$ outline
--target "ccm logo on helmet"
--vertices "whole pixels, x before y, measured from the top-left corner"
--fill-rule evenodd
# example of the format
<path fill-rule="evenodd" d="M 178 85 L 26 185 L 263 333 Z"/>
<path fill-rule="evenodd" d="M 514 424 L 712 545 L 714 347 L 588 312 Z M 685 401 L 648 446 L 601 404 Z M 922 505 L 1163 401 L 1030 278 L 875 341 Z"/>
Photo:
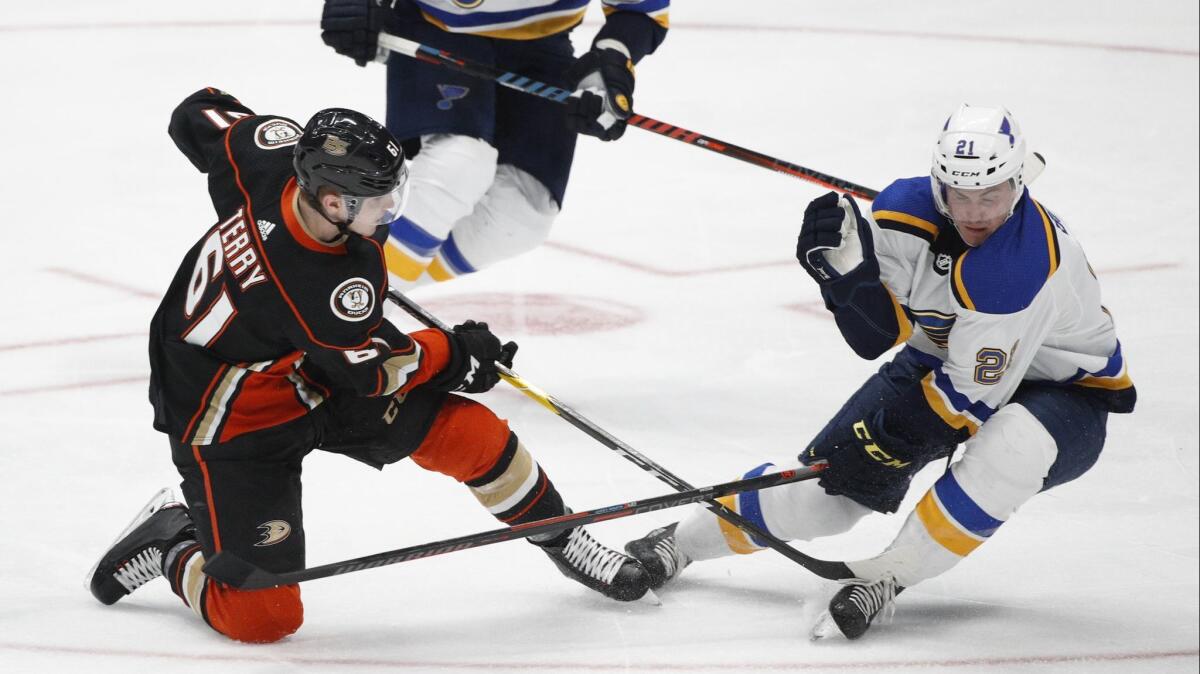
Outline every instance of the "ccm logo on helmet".
<path fill-rule="evenodd" d="M 965 171 L 953 170 L 949 172 L 951 175 L 965 177 L 978 177 L 981 172 L 979 171 Z"/>

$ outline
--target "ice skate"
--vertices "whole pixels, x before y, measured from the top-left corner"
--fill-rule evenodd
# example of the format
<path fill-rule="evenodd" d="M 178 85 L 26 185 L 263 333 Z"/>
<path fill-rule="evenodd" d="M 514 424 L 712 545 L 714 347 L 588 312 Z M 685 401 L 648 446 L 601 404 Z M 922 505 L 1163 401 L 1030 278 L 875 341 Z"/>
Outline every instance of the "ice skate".
<path fill-rule="evenodd" d="M 151 580 L 163 575 L 163 560 L 175 544 L 195 538 L 195 530 L 185 505 L 175 501 L 170 488 L 164 488 L 154 495 L 133 520 L 121 533 L 89 573 L 87 583 L 90 591 L 102 604 L 111 605 Z"/>
<path fill-rule="evenodd" d="M 826 638 L 840 634 L 851 640 L 859 638 L 869 629 L 874 619 L 882 613 L 889 619 L 894 612 L 894 598 L 905 589 L 897 585 L 891 576 L 885 576 L 882 580 L 872 581 L 852 580 L 831 599 L 828 611 L 820 616 L 810 635 L 813 640 Z"/>
<path fill-rule="evenodd" d="M 643 565 L 649 575 L 650 589 L 657 590 L 678 575 L 690 562 L 678 549 L 675 534 L 678 522 L 650 531 L 646 536 L 626 543 L 625 548 L 626 552 Z"/>
<path fill-rule="evenodd" d="M 611 598 L 621 601 L 634 601 L 645 595 L 650 586 L 650 578 L 643 566 L 636 560 L 599 543 L 583 527 L 575 527 L 564 537 L 553 544 L 539 544 L 564 575 Z"/>

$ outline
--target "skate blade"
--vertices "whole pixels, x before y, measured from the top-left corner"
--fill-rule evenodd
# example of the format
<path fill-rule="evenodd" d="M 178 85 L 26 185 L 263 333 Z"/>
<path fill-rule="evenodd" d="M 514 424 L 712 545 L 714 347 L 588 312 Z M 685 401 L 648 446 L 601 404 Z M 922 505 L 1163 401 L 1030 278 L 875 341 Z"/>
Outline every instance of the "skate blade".
<path fill-rule="evenodd" d="M 135 528 L 168 503 L 173 502 L 174 498 L 173 491 L 169 486 L 161 489 L 149 500 L 129 523 L 112 541 L 104 550 L 96 562 L 89 570 L 83 581 L 84 587 L 90 591 L 91 582 L 100 563 L 109 550 L 125 537 Z"/>
<path fill-rule="evenodd" d="M 840 629 L 828 611 L 824 611 L 820 616 L 810 631 L 809 637 L 811 641 L 816 641 L 843 636 Z"/>
<path fill-rule="evenodd" d="M 662 601 L 654 591 L 648 589 L 645 594 L 641 597 L 639 601 L 655 606 L 663 606 Z"/>

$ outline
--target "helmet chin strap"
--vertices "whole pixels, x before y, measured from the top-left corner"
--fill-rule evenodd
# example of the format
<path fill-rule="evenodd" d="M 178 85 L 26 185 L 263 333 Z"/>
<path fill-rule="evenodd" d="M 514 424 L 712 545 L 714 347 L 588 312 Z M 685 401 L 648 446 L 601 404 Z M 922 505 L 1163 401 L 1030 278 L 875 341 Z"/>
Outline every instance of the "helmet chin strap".
<path fill-rule="evenodd" d="M 336 220 L 328 216 L 323 207 L 315 196 L 304 190 L 299 191 L 312 209 L 328 222 L 336 227 L 339 235 L 330 240 L 321 240 L 325 243 L 333 244 L 353 233 L 349 228 L 357 214 L 358 206 L 358 200 L 351 197 L 342 197 L 347 203 L 347 209 L 351 217 L 345 221 Z"/>

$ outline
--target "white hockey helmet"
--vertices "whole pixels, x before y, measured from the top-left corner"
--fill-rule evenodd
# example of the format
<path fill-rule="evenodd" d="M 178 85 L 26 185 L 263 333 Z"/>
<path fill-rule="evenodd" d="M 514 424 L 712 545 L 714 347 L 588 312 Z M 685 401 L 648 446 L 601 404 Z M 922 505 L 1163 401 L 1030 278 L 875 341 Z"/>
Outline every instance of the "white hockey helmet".
<path fill-rule="evenodd" d="M 1022 196 L 1024 186 L 1023 171 L 1026 154 L 1026 142 L 1018 124 L 1009 111 L 1002 107 L 976 106 L 963 104 L 946 121 L 933 152 L 931 177 L 932 189 L 937 208 L 946 217 L 950 217 L 945 191 L 948 186 L 963 189 L 983 189 L 1012 180 L 1014 195 L 1009 212 L 1009 216 Z"/>

